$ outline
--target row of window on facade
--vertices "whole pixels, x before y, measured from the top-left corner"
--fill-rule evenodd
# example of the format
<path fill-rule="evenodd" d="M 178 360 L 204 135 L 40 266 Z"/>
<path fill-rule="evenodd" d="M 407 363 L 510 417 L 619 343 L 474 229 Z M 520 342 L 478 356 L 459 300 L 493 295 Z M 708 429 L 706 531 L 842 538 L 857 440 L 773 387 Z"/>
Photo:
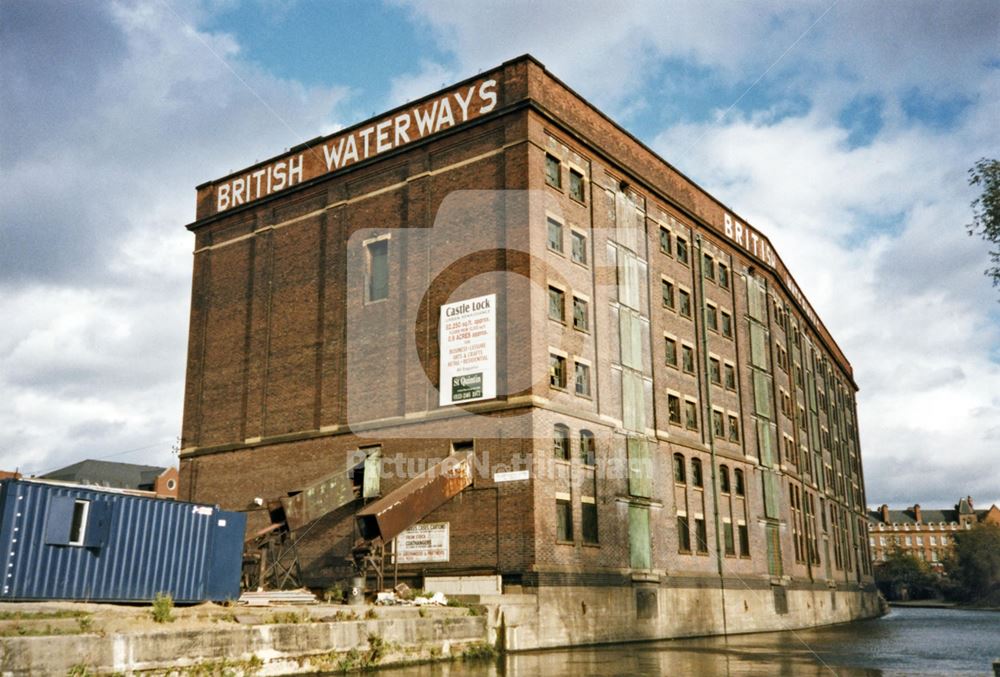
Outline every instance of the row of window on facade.
<path fill-rule="evenodd" d="M 890 525 L 882 523 L 877 524 L 878 531 L 887 530 L 897 531 L 901 529 L 908 532 L 912 526 L 913 530 L 918 531 L 923 528 L 929 530 L 938 528 L 941 530 L 956 530 L 960 527 L 957 522 L 946 523 L 941 521 L 937 527 L 934 523 L 927 523 L 925 524 L 915 523 L 911 526 L 908 522 L 901 525 L 894 523 Z M 967 529 L 971 529 L 971 523 L 965 525 Z"/>
<path fill-rule="evenodd" d="M 583 171 L 572 166 L 568 166 L 568 175 L 567 194 L 575 201 L 586 204 L 586 183 Z M 551 154 L 547 153 L 545 159 L 545 180 L 548 185 L 561 191 L 563 190 L 563 161 Z"/>
<path fill-rule="evenodd" d="M 662 254 L 674 258 L 679 262 L 686 265 L 690 264 L 690 248 L 687 239 L 683 236 L 674 234 L 667 226 L 659 226 L 659 247 Z M 710 253 L 703 253 L 702 266 L 702 274 L 704 278 L 716 283 L 724 289 L 729 289 L 731 284 L 731 272 L 728 265 L 720 261 L 716 262 L 715 258 Z"/>
<path fill-rule="evenodd" d="M 568 370 L 569 360 L 566 355 L 550 352 L 549 360 L 549 382 L 551 387 L 561 390 L 568 390 Z M 574 376 L 573 374 L 574 391 L 577 395 L 583 397 L 591 398 L 591 364 L 576 357 L 573 361 Z"/>
<path fill-rule="evenodd" d="M 678 342 L 675 337 L 668 335 L 664 337 L 664 356 L 666 365 L 675 368 L 681 368 L 684 372 L 692 375 L 695 374 L 695 350 L 694 345 L 681 341 L 680 360 L 678 360 Z M 711 383 L 736 393 L 737 388 L 736 369 L 733 363 L 726 361 L 720 361 L 717 357 L 709 356 L 709 379 Z"/>
<path fill-rule="evenodd" d="M 689 319 L 693 319 L 692 306 L 692 295 L 686 288 L 676 285 L 672 279 L 661 277 L 661 297 L 663 307 L 676 312 L 681 316 Z M 733 319 L 731 313 L 708 301 L 705 307 L 705 322 L 708 329 L 713 332 L 718 333 L 727 338 L 732 339 L 734 330 Z"/>

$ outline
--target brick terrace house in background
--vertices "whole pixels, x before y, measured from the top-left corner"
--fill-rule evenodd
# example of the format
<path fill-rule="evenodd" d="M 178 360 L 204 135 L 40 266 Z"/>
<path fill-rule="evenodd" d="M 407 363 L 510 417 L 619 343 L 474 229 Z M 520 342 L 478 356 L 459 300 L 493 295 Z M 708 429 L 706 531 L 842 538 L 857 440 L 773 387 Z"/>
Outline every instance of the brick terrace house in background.
<path fill-rule="evenodd" d="M 253 499 L 282 495 L 348 465 L 358 452 L 383 458 L 383 492 L 408 479 L 387 471 L 390 460 L 438 459 L 470 449 L 480 464 L 473 485 L 424 520 L 450 526 L 448 560 L 399 565 L 401 575 L 500 574 L 505 591 L 535 592 L 547 623 L 538 629 L 538 646 L 807 626 L 875 614 L 852 368 L 765 236 L 526 56 L 390 112 L 198 188 L 189 350 L 181 458 L 182 496 L 250 512 L 250 530 L 268 523 Z M 440 308 L 455 301 L 488 298 L 496 304 L 485 370 L 442 384 Z M 353 507 L 320 518 L 299 541 L 307 579 L 320 586 L 347 575 L 344 563 L 354 540 Z M 495 471 L 527 469 L 515 482 Z"/>
<path fill-rule="evenodd" d="M 964 497 L 951 509 L 924 509 L 918 504 L 904 510 L 891 510 L 884 504 L 877 509 L 868 512 L 869 542 L 874 562 L 885 561 L 891 552 L 898 549 L 925 561 L 937 568 L 941 568 L 943 559 L 953 549 L 955 532 L 970 529 L 977 523 L 1000 525 L 1000 509 L 994 504 L 988 509 L 974 510 L 972 497 Z"/>
<path fill-rule="evenodd" d="M 89 459 L 44 474 L 39 478 L 85 485 L 149 492 L 163 498 L 178 498 L 178 468 L 172 468 Z"/>

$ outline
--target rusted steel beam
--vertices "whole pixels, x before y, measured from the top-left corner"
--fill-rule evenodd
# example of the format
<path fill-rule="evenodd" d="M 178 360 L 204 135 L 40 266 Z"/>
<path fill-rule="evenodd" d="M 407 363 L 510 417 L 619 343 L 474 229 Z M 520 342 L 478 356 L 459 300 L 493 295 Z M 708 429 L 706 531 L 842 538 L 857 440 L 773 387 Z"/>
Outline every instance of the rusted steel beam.
<path fill-rule="evenodd" d="M 355 515 L 362 538 L 368 541 L 387 543 L 407 528 L 418 522 L 464 489 L 472 484 L 473 452 L 449 456 L 380 499 L 368 505 Z"/>

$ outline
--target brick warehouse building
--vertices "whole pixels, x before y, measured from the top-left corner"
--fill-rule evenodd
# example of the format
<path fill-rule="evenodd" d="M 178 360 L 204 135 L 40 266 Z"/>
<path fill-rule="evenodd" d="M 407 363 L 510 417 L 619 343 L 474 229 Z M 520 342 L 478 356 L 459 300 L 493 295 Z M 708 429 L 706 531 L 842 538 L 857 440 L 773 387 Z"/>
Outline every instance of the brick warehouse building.
<path fill-rule="evenodd" d="M 383 460 L 382 493 L 408 480 L 406 465 L 471 448 L 477 463 L 474 484 L 422 521 L 449 524 L 448 561 L 400 565 L 400 573 L 501 574 L 506 591 L 536 592 L 541 614 L 533 645 L 801 627 L 875 614 L 852 369 L 766 238 L 525 55 L 452 87 L 198 188 L 191 321 L 181 460 L 181 497 L 250 511 L 250 530 L 268 521 L 253 499 L 282 495 L 377 451 Z M 483 296 L 491 301 L 487 357 L 471 382 L 455 378 L 439 393 L 439 379 L 456 365 L 442 362 L 442 307 Z M 344 562 L 356 537 L 352 505 L 320 518 L 299 541 L 306 577 L 319 585 L 345 576 Z"/>

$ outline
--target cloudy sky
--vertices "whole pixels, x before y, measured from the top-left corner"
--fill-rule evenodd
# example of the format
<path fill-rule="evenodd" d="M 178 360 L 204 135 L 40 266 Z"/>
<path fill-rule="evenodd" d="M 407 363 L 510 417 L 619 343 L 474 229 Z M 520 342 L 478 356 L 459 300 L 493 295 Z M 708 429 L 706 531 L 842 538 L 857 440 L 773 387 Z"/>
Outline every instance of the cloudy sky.
<path fill-rule="evenodd" d="M 527 52 L 768 235 L 855 367 L 869 503 L 949 505 L 968 493 L 981 505 L 1000 500 L 1000 293 L 985 277 L 986 246 L 964 232 L 971 217 L 967 170 L 980 156 L 1000 157 L 1000 2 L 854 1 L 569 3 L 385 3 L 163 0 L 103 3 L 0 0 L 0 468 L 40 473 L 87 457 L 170 465 L 181 417 L 193 236 L 182 227 L 194 219 L 194 186 Z"/>

